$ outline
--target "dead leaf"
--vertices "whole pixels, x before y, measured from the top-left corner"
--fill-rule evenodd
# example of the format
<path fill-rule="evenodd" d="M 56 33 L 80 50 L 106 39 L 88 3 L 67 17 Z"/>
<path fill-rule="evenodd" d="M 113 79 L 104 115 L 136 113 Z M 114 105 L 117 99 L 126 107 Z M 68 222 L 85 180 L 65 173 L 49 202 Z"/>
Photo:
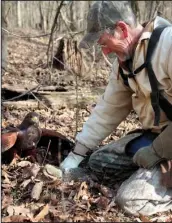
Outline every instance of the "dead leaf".
<path fill-rule="evenodd" d="M 50 207 L 49 205 L 49 212 L 51 216 L 53 216 L 54 219 L 55 217 L 57 222 L 57 218 L 59 221 L 59 215 L 61 212 L 62 211 L 58 210 L 58 206 L 51 205 Z"/>
<path fill-rule="evenodd" d="M 142 222 L 150 222 L 150 219 L 148 217 L 141 214 L 139 215 L 141 216 L 139 216 Z"/>
<path fill-rule="evenodd" d="M 11 188 L 4 188 L 3 191 L 4 193 L 9 194 L 11 193 Z"/>
<path fill-rule="evenodd" d="M 51 180 L 50 182 L 46 182 L 47 188 L 51 188 L 51 189 L 55 188 L 59 188 L 57 187 L 62 184 L 62 181 L 61 180 L 56 178 L 55 180 Z"/>
<path fill-rule="evenodd" d="M 11 222 L 11 216 L 5 216 L 7 217 L 2 217 L 2 220 L 1 218 L 2 222 Z"/>
<path fill-rule="evenodd" d="M 79 215 L 81 216 L 74 216 L 73 220 L 74 222 L 78 222 L 85 221 L 86 220 L 86 216 Z"/>
<path fill-rule="evenodd" d="M 43 182 L 41 181 L 39 182 L 37 182 L 34 186 L 31 192 L 31 195 L 32 199 L 37 200 L 39 200 L 41 192 L 42 192 L 43 186 Z"/>
<path fill-rule="evenodd" d="M 3 183 L 7 183 L 10 184 L 11 182 L 8 177 L 10 176 L 5 172 L 7 171 L 3 170 L 2 171 L 2 175 L 5 179 L 4 178 Z"/>
<path fill-rule="evenodd" d="M 115 202 L 116 198 L 114 196 L 113 198 L 109 204 L 107 206 L 105 211 L 103 215 L 106 215 L 109 210 L 112 210 L 112 207 L 116 206 Z"/>
<path fill-rule="evenodd" d="M 57 199 L 57 195 L 55 193 L 51 193 L 50 197 L 51 201 L 51 203 L 54 207 L 55 206 L 58 204 L 59 200 Z"/>
<path fill-rule="evenodd" d="M 141 218 L 136 218 L 134 219 L 138 222 L 143 222 L 139 219 Z"/>
<path fill-rule="evenodd" d="M 1 183 L 2 188 L 6 189 L 10 189 L 15 187 L 17 183 L 16 181 L 11 182 L 9 183 L 5 183 L 5 181 L 4 183 L 5 179 L 2 184 Z"/>
<path fill-rule="evenodd" d="M 3 195 L 2 198 L 2 209 L 3 209 L 12 204 L 13 202 L 13 197 L 9 195 Z"/>
<path fill-rule="evenodd" d="M 62 171 L 58 168 L 52 165 L 48 164 L 46 164 L 43 170 L 44 175 L 50 178 L 53 178 L 54 180 L 54 176 L 56 178 L 62 178 Z"/>
<path fill-rule="evenodd" d="M 9 165 L 11 167 L 12 166 L 16 166 L 17 164 L 18 159 L 20 159 L 20 158 L 16 153 L 15 156 Z"/>
<path fill-rule="evenodd" d="M 11 216 L 7 216 L 2 218 L 2 222 L 31 222 L 31 221 L 28 217 L 20 215 L 15 215 Z"/>
<path fill-rule="evenodd" d="M 101 185 L 100 190 L 100 191 L 104 196 L 108 198 L 112 198 L 114 196 L 114 192 L 113 194 L 112 190 L 109 190 L 111 189 L 103 185 Z"/>
<path fill-rule="evenodd" d="M 45 205 L 38 215 L 34 218 L 34 221 L 37 222 L 44 218 L 49 212 L 49 205 L 47 205 L 49 204 Z"/>
<path fill-rule="evenodd" d="M 30 172 L 30 167 L 27 167 L 23 169 L 22 174 L 22 178 L 26 179 L 29 178 L 30 179 L 32 175 L 31 170 Z"/>
<path fill-rule="evenodd" d="M 1 186 L 2 188 L 7 189 L 11 188 L 11 185 L 9 184 L 3 184 L 2 182 Z"/>
<path fill-rule="evenodd" d="M 92 200 L 92 204 L 93 203 L 97 205 L 97 207 L 104 209 L 106 209 L 109 203 L 109 199 L 108 198 L 104 196 L 99 196 L 101 197 L 96 198 L 98 199 Z"/>
<path fill-rule="evenodd" d="M 27 161 L 21 161 L 16 165 L 19 167 L 24 167 L 31 166 L 33 164 L 31 162 Z"/>
<path fill-rule="evenodd" d="M 24 180 L 20 186 L 22 188 L 26 188 L 31 181 L 31 179 L 27 179 L 25 180 Z"/>
<path fill-rule="evenodd" d="M 33 164 L 30 166 L 26 166 L 23 170 L 23 178 L 27 179 L 26 178 L 34 177 L 34 179 L 37 175 L 40 169 L 40 166 L 37 164 Z"/>
<path fill-rule="evenodd" d="M 76 191 L 75 190 L 71 190 L 71 191 L 68 197 L 69 200 L 73 198 L 76 194 Z"/>
<path fill-rule="evenodd" d="M 36 215 L 39 211 L 45 204 L 44 203 L 40 203 L 36 202 L 37 203 L 34 202 L 29 204 L 28 205 L 29 209 L 30 208 L 32 214 L 33 212 L 33 215 Z"/>
<path fill-rule="evenodd" d="M 64 214 L 62 214 L 58 216 L 60 219 L 60 220 L 64 221 L 68 220 L 69 216 L 70 215 Z"/>
<path fill-rule="evenodd" d="M 15 206 L 11 205 L 9 207 L 8 205 L 7 212 L 9 215 L 10 216 L 17 215 L 28 216 L 26 215 L 30 214 L 30 210 L 29 209 L 24 207 L 24 205 L 19 206 Z"/>
<path fill-rule="evenodd" d="M 90 193 L 88 191 L 88 186 L 85 181 L 81 183 L 78 194 L 75 195 L 74 200 L 79 200 L 81 198 L 84 200 L 88 200 L 89 196 L 90 198 Z"/>
<path fill-rule="evenodd" d="M 167 217 L 166 222 L 172 222 L 172 215 L 169 217 Z"/>
<path fill-rule="evenodd" d="M 36 177 L 40 169 L 40 166 L 37 164 L 32 164 L 31 168 L 30 169 L 31 173 L 33 177 Z"/>
<path fill-rule="evenodd" d="M 58 186 L 57 187 L 60 191 L 66 193 L 70 194 L 71 190 L 74 189 L 78 188 L 80 184 L 80 182 L 78 185 L 78 181 L 75 185 L 72 184 L 71 186 L 70 183 L 66 182 L 68 183 L 64 182 L 62 183 Z"/>
<path fill-rule="evenodd" d="M 92 181 L 90 182 L 90 186 L 98 189 L 104 196 L 108 198 L 112 198 L 114 195 L 113 191 L 109 188 L 106 186 L 102 185 L 98 183 L 96 183 Z"/>

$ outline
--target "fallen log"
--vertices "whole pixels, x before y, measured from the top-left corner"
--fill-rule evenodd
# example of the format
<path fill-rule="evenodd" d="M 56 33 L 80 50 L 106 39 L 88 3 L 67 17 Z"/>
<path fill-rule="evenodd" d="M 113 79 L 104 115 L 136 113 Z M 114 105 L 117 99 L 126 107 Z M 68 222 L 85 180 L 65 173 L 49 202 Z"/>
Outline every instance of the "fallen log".
<path fill-rule="evenodd" d="M 76 101 L 76 91 L 74 90 L 66 91 L 55 92 L 57 91 L 48 91 L 48 86 L 45 91 L 41 89 L 37 91 L 32 90 L 34 91 L 27 93 L 30 95 L 25 95 L 25 98 L 20 98 L 15 101 L 10 101 L 6 100 L 2 101 L 2 105 L 5 107 L 10 107 L 12 106 L 17 109 L 20 108 L 40 108 L 47 107 L 51 109 L 57 109 L 62 106 L 66 106 L 70 108 L 72 108 L 76 107 L 76 105 L 81 108 L 85 108 L 87 104 L 91 104 L 97 101 L 98 97 L 103 93 L 105 88 L 104 87 L 100 88 L 88 89 L 90 88 L 83 88 L 82 90 L 78 90 L 78 97 Z M 6 87 L 3 86 L 3 91 L 5 91 L 9 94 L 7 100 L 10 96 L 9 95 L 11 94 L 11 97 L 20 94 L 24 94 L 22 93 L 26 90 L 19 87 L 14 87 L 6 85 Z"/>

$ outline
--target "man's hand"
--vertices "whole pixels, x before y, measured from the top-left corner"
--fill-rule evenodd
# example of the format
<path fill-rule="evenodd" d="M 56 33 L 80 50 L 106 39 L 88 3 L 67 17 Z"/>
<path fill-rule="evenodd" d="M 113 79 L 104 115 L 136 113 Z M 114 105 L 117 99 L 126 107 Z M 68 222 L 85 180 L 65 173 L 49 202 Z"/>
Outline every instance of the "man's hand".
<path fill-rule="evenodd" d="M 85 156 L 89 149 L 85 146 L 78 142 L 77 142 L 74 148 L 74 151 L 69 153 L 65 160 L 60 164 L 60 168 L 63 170 L 68 170 L 73 168 L 77 168 L 78 166 L 85 157 Z"/>
<path fill-rule="evenodd" d="M 172 188 L 172 160 L 167 160 L 169 161 L 165 161 L 160 164 L 162 174 L 161 179 L 161 181 L 162 185 L 167 187 L 168 188 Z"/>
<path fill-rule="evenodd" d="M 157 164 L 161 162 L 162 158 L 157 155 L 152 146 L 151 144 L 150 146 L 146 146 L 138 150 L 133 157 L 133 162 L 140 167 L 147 169 L 149 169 L 153 167 Z"/>
<path fill-rule="evenodd" d="M 77 155 L 72 152 L 70 152 L 63 162 L 60 164 L 60 167 L 61 169 L 66 171 L 67 170 L 78 167 L 78 166 L 80 163 L 84 158 L 83 156 Z"/>
<path fill-rule="evenodd" d="M 163 160 L 172 160 L 172 151 L 171 147 L 172 143 L 172 139 L 171 135 L 172 129 L 172 122 L 170 122 L 170 124 L 158 135 L 150 146 L 147 146 L 140 149 L 136 152 L 133 158 L 134 164 L 135 162 L 138 166 L 149 169 L 149 168 L 153 167 L 157 164 L 161 162 Z"/>

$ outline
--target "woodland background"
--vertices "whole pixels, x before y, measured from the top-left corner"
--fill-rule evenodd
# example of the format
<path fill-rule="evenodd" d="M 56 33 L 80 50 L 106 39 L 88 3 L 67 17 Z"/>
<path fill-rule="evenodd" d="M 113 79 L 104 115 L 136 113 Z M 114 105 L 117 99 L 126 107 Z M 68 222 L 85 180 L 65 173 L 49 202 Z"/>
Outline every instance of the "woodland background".
<path fill-rule="evenodd" d="M 114 58 L 107 59 L 103 57 L 99 48 L 94 46 L 89 52 L 84 50 L 80 51 L 77 47 L 80 40 L 86 32 L 86 17 L 92 1 L 1 1 L 2 18 L 2 67 L 1 71 L 2 77 L 1 95 L 2 103 L 2 129 L 10 125 L 17 126 L 28 112 L 34 111 L 40 114 L 40 124 L 41 128 L 46 128 L 60 132 L 69 139 L 74 142 L 76 133 L 81 131 L 83 124 L 88 118 L 92 111 L 99 97 L 104 91 L 107 84 L 112 62 Z M 110 195 L 109 189 L 102 192 L 100 185 L 77 182 L 73 182 L 65 183 L 57 179 L 52 182 L 52 178 L 48 181 L 42 180 L 42 169 L 46 163 L 50 164 L 50 155 L 47 151 L 47 146 L 42 156 L 43 163 L 32 164 L 29 160 L 13 160 L 12 165 L 2 164 L 2 221 L 5 222 L 40 222 L 41 220 L 45 222 L 75 221 L 142 222 L 172 222 L 172 212 L 158 214 L 150 217 L 141 216 L 135 217 L 127 215 L 117 207 L 113 198 L 105 195 Z M 172 1 L 130 1 L 131 6 L 135 12 L 138 20 L 142 23 L 152 18 L 157 15 L 161 16 L 172 22 Z M 103 141 L 101 145 L 106 144 L 123 136 L 129 131 L 142 127 L 136 114 L 132 111 L 128 117 L 120 124 L 114 132 Z M 115 184 L 111 191 L 115 194 L 120 184 Z M 37 200 L 33 200 L 33 194 L 39 195 Z M 35 176 L 30 175 L 25 177 L 32 172 Z M 35 189 L 39 183 L 39 188 Z M 38 147 L 38 153 L 41 151 Z"/>
<path fill-rule="evenodd" d="M 61 2 L 59 1 L 2 1 L 2 27 L 7 27 L 11 31 L 16 28 L 33 29 L 39 30 L 42 33 L 47 33 L 51 31 L 52 26 L 57 9 Z M 76 38 L 80 40 L 85 33 L 86 29 L 86 17 L 92 1 L 63 1 L 61 9 L 58 17 L 56 21 L 57 25 L 55 35 L 56 39 L 61 35 L 69 35 Z M 138 20 L 142 23 L 152 18 L 157 15 L 162 16 L 168 20 L 172 21 L 172 1 L 129 1 L 133 9 L 136 14 Z M 2 33 L 2 38 L 4 39 L 3 32 Z M 7 48 L 4 45 L 3 48 Z M 5 52 L 2 54 L 5 55 Z"/>
<path fill-rule="evenodd" d="M 60 3 L 60 1 L 8 1 L 6 2 L 2 1 L 2 7 L 5 7 L 5 11 L 4 14 L 6 18 L 8 25 L 10 29 L 17 27 L 39 29 L 43 31 L 50 31 L 56 12 L 57 7 Z M 68 32 L 67 27 L 73 32 L 83 32 L 86 28 L 86 16 L 91 4 L 94 1 L 63 1 L 63 6 L 61 10 L 61 13 L 57 21 L 58 25 L 58 29 L 57 30 L 59 33 Z M 138 21 L 143 22 L 148 20 L 152 18 L 157 14 L 167 19 L 172 20 L 172 5 L 171 1 L 131 1 L 130 3 L 132 7 L 136 13 Z M 4 8 L 1 9 L 4 11 Z"/>

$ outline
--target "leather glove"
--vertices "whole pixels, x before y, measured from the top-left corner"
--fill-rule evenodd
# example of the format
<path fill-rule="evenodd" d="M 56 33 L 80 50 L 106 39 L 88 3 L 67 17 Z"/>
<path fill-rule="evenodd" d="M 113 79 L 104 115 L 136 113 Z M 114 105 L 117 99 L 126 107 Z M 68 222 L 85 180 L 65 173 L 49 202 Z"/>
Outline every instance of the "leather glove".
<path fill-rule="evenodd" d="M 170 123 L 159 135 L 153 142 L 152 145 L 154 150 L 157 154 L 159 157 L 164 158 L 167 160 L 171 160 L 172 158 L 172 151 L 171 147 L 172 143 L 172 122 L 170 122 Z"/>
<path fill-rule="evenodd" d="M 73 168 L 77 168 L 78 166 L 85 157 L 85 155 L 89 149 L 80 143 L 78 141 L 76 144 L 73 152 L 70 152 L 63 162 L 60 164 L 60 168 L 65 171 L 66 171 Z"/>
<path fill-rule="evenodd" d="M 169 161 L 165 161 L 160 164 L 162 174 L 161 177 L 161 181 L 162 185 L 168 188 L 172 188 L 172 160 L 167 160 Z"/>
<path fill-rule="evenodd" d="M 133 158 L 133 162 L 137 164 L 137 165 L 141 167 L 148 168 L 148 169 L 155 166 L 155 165 L 163 160 L 171 160 L 172 158 L 172 151 L 171 147 L 172 143 L 172 139 L 171 135 L 172 129 L 172 122 L 170 122 L 170 123 L 163 131 L 163 132 L 158 135 L 153 142 L 152 145 L 144 147 L 138 150 L 135 154 Z"/>
<path fill-rule="evenodd" d="M 60 165 L 60 169 L 63 170 L 67 171 L 68 170 L 72 168 L 76 168 L 84 158 L 83 156 L 77 155 L 72 152 L 71 151 L 68 155 Z"/>
<path fill-rule="evenodd" d="M 144 168 L 149 169 L 153 167 L 157 164 L 163 160 L 162 158 L 158 156 L 156 152 L 154 150 L 152 146 L 151 144 L 151 146 L 147 146 L 142 148 L 137 151 L 133 157 L 133 162 L 139 166 L 139 167 L 143 167 Z"/>

